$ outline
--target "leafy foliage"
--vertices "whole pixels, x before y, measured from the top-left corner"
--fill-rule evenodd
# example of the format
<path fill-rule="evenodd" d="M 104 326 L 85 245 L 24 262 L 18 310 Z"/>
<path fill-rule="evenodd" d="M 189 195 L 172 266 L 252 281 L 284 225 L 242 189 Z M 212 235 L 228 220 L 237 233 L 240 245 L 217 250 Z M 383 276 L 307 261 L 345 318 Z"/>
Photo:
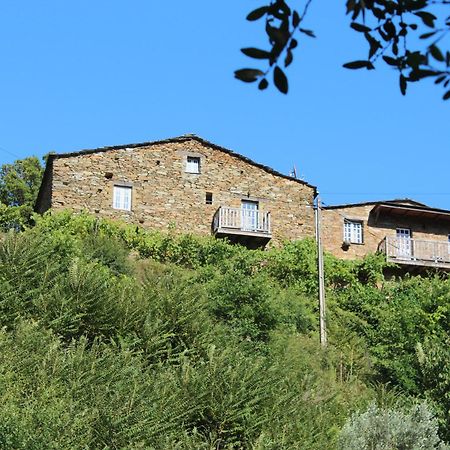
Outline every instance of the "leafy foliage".
<path fill-rule="evenodd" d="M 429 408 L 426 404 L 415 405 L 408 411 L 380 408 L 374 403 L 369 406 L 367 411 L 361 414 L 354 414 L 344 426 L 339 439 L 339 448 L 345 450 L 370 450 L 407 449 L 416 450 L 446 449 L 450 448 L 440 440 L 437 430 L 437 422 Z"/>
<path fill-rule="evenodd" d="M 8 206 L 19 206 L 24 205 L 33 206 L 40 186 L 43 171 L 38 157 L 29 157 L 22 160 L 18 160 L 11 164 L 5 164 L 0 167 L 0 202 Z"/>
<path fill-rule="evenodd" d="M 281 248 L 255 252 L 219 240 L 176 234 L 147 232 L 132 226 L 64 212 L 37 217 L 35 226 L 18 233 L 12 230 L 0 237 L 0 399 L 0 444 L 1 448 L 60 449 L 86 448 L 311 449 L 335 448 L 350 435 L 370 440 L 379 423 L 389 422 L 387 436 L 401 436 L 402 442 L 421 442 L 422 431 L 437 443 L 437 424 L 442 438 L 449 439 L 449 280 L 435 276 L 388 281 L 382 276 L 386 266 L 376 254 L 357 262 L 336 260 L 329 255 L 325 256 L 330 346 L 324 352 L 317 340 L 317 293 L 314 243 L 308 240 L 287 243 Z M 416 413 L 407 406 L 424 397 L 430 406 Z M 372 400 L 382 405 L 372 414 L 351 414 L 365 410 Z M 361 421 L 368 433 L 354 432 Z"/>
<path fill-rule="evenodd" d="M 346 0 L 347 14 L 351 16 L 350 27 L 357 33 L 363 36 L 369 47 L 367 59 L 361 59 L 343 64 L 347 69 L 362 69 L 373 70 L 380 61 L 397 70 L 399 74 L 399 83 L 402 94 L 406 94 L 408 83 L 416 82 L 425 78 L 434 78 L 436 84 L 443 86 L 445 91 L 442 99 L 447 100 L 450 96 L 450 52 L 441 45 L 450 32 L 450 16 L 446 16 L 444 9 L 448 4 L 448 0 L 400 0 L 396 1 L 376 0 Z M 249 13 L 247 17 L 249 21 L 265 20 L 265 30 L 271 49 L 244 48 L 240 50 L 250 58 L 267 61 L 269 68 L 265 71 L 258 69 L 243 69 L 235 72 L 235 77 L 246 82 L 259 82 L 258 87 L 263 90 L 269 86 L 268 76 L 273 72 L 273 82 L 279 91 L 286 94 L 288 90 L 288 80 L 281 66 L 288 67 L 293 61 L 294 50 L 298 47 L 298 37 L 315 37 L 313 31 L 303 28 L 303 24 L 312 0 L 303 1 L 303 8 L 301 12 L 288 5 L 295 3 L 282 0 L 274 0 Z"/>
<path fill-rule="evenodd" d="M 29 157 L 22 160 L 18 160 L 11 164 L 5 164 L 0 167 L 0 231 L 13 228 L 20 229 L 29 224 L 35 202 L 42 179 L 43 170 L 38 158 L 34 157 Z"/>

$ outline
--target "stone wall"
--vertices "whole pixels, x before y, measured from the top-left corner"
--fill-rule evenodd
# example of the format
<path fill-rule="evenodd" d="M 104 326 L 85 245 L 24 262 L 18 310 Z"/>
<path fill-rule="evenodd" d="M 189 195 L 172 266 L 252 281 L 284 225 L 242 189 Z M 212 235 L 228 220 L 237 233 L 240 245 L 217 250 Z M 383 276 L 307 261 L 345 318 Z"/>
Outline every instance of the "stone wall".
<path fill-rule="evenodd" d="M 337 257 L 344 259 L 350 259 L 361 258 L 370 253 L 376 252 L 379 244 L 386 236 L 396 237 L 396 228 L 411 228 L 411 238 L 421 240 L 435 240 L 447 242 L 450 231 L 450 222 L 433 220 L 425 217 L 419 218 L 408 216 L 389 215 L 382 212 L 378 218 L 374 218 L 370 213 L 375 205 L 352 206 L 335 209 L 326 209 L 322 211 L 322 239 L 324 249 Z M 363 222 L 363 244 L 351 244 L 347 250 L 342 249 L 343 237 L 344 219 L 359 221 Z"/>
<path fill-rule="evenodd" d="M 58 157 L 53 158 L 51 205 L 54 210 L 69 208 L 76 211 L 84 210 L 108 219 L 120 219 L 152 229 L 166 230 L 170 226 L 181 232 L 189 232 L 210 235 L 213 216 L 219 206 L 240 207 L 242 199 L 258 201 L 260 210 L 271 212 L 273 243 L 278 243 L 283 239 L 297 239 L 314 235 L 314 212 L 313 208 L 314 188 L 300 182 L 279 176 L 196 139 L 188 139 L 183 141 L 168 141 L 130 148 L 120 148 L 86 154 Z M 114 185 L 122 183 L 132 185 L 132 212 L 112 209 Z M 200 174 L 185 173 L 187 155 L 200 157 Z M 213 193 L 213 204 L 206 204 L 206 192 Z"/>

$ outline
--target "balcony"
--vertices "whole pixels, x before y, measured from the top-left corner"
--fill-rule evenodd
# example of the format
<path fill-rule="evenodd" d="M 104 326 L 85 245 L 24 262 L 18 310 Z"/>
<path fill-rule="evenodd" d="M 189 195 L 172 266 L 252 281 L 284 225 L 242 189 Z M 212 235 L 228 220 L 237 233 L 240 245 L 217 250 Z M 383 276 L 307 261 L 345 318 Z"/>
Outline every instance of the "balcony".
<path fill-rule="evenodd" d="M 430 267 L 446 269 L 450 269 L 450 243 L 445 241 L 425 240 L 412 239 L 408 238 L 386 237 L 378 245 L 378 250 L 386 255 L 386 261 L 402 265 Z"/>
<path fill-rule="evenodd" d="M 263 212 L 256 209 L 234 208 L 222 206 L 216 212 L 213 219 L 212 230 L 215 237 L 226 237 L 232 242 L 241 244 L 251 248 L 256 248 L 264 246 L 272 237 L 271 231 L 270 212 Z"/>

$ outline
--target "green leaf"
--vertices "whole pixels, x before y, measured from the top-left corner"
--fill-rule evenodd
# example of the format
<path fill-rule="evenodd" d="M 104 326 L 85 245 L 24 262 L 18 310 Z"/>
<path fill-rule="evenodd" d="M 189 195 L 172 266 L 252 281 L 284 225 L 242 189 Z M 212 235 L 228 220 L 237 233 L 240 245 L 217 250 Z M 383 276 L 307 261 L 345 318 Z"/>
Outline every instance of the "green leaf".
<path fill-rule="evenodd" d="M 398 47 L 398 43 L 394 41 L 392 45 L 392 51 L 394 55 L 398 56 L 399 51 Z"/>
<path fill-rule="evenodd" d="M 426 58 L 424 54 L 423 56 L 420 52 L 416 51 L 417 52 L 412 52 L 407 55 L 406 62 L 408 65 L 414 69 L 418 69 L 421 64 L 425 64 L 426 62 Z"/>
<path fill-rule="evenodd" d="M 284 61 L 285 67 L 287 67 L 292 63 L 293 59 L 293 55 L 291 50 L 288 50 L 286 54 L 285 63 Z"/>
<path fill-rule="evenodd" d="M 434 20 L 438 19 L 432 14 L 428 12 L 424 11 L 419 11 L 414 13 L 417 16 L 421 18 L 423 23 L 427 26 L 431 28 L 434 28 Z"/>
<path fill-rule="evenodd" d="M 400 75 L 399 82 L 400 88 L 402 95 L 406 95 L 407 85 L 407 80 L 401 73 Z"/>
<path fill-rule="evenodd" d="M 435 84 L 439 84 L 443 82 L 446 78 L 446 77 L 445 73 L 444 75 L 437 77 L 435 81 Z"/>
<path fill-rule="evenodd" d="M 380 42 L 369 34 L 370 33 L 364 33 L 364 35 L 366 39 L 369 43 L 370 48 L 369 50 L 369 54 L 368 58 L 371 59 L 375 54 L 378 50 L 378 49 L 382 48 L 382 46 Z"/>
<path fill-rule="evenodd" d="M 356 5 L 356 0 L 347 0 L 346 5 L 346 14 L 348 14 L 353 11 Z"/>
<path fill-rule="evenodd" d="M 294 10 L 293 12 L 292 19 L 292 24 L 294 28 L 297 28 L 300 23 L 301 20 L 299 15 L 297 11 Z"/>
<path fill-rule="evenodd" d="M 380 8 L 372 7 L 372 12 L 375 17 L 380 20 L 384 20 L 386 17 L 386 12 Z"/>
<path fill-rule="evenodd" d="M 406 8 L 411 11 L 418 10 L 423 8 L 427 6 L 428 1 L 426 0 L 406 0 L 405 3 Z"/>
<path fill-rule="evenodd" d="M 363 60 L 358 60 L 356 61 L 350 62 L 343 65 L 344 68 L 353 69 L 358 69 L 365 68 L 369 70 L 375 69 L 374 68 L 373 64 L 369 61 Z"/>
<path fill-rule="evenodd" d="M 450 99 L 450 90 L 446 92 L 443 97 L 443 100 L 447 100 Z"/>
<path fill-rule="evenodd" d="M 265 90 L 268 86 L 269 84 L 266 78 L 263 78 L 258 85 L 258 89 L 263 90 Z"/>
<path fill-rule="evenodd" d="M 282 70 L 277 66 L 275 66 L 274 73 L 274 83 L 278 90 L 282 93 L 287 94 L 288 90 L 288 81 L 286 76 Z"/>
<path fill-rule="evenodd" d="M 255 21 L 259 19 L 265 15 L 268 11 L 269 8 L 267 6 L 263 6 L 263 7 L 258 8 L 249 13 L 246 18 L 249 21 Z"/>
<path fill-rule="evenodd" d="M 432 70 L 415 69 L 410 73 L 409 77 L 409 81 L 418 81 L 424 78 L 435 76 L 439 74 L 440 73 Z"/>
<path fill-rule="evenodd" d="M 297 47 L 298 43 L 296 39 L 291 39 L 289 46 L 289 49 L 293 49 Z"/>
<path fill-rule="evenodd" d="M 434 44 L 432 44 L 429 48 L 429 50 L 434 59 L 440 62 L 444 62 L 444 57 L 440 49 Z"/>
<path fill-rule="evenodd" d="M 396 28 L 392 21 L 388 20 L 389 21 L 386 21 L 383 27 L 385 32 L 386 32 L 388 37 L 391 39 L 395 37 L 396 33 Z"/>
<path fill-rule="evenodd" d="M 431 37 L 437 33 L 437 29 L 436 31 L 425 33 L 419 36 L 420 39 L 427 39 Z"/>
<path fill-rule="evenodd" d="M 382 56 L 383 60 L 389 65 L 393 66 L 398 67 L 399 63 L 397 59 L 387 56 Z"/>
<path fill-rule="evenodd" d="M 241 69 L 234 72 L 235 78 L 245 82 L 253 82 L 257 81 L 258 78 L 264 75 L 264 73 L 260 70 L 256 69 L 244 68 L 246 69 Z"/>
<path fill-rule="evenodd" d="M 271 54 L 267 51 L 256 48 L 243 48 L 242 47 L 241 52 L 245 54 L 245 55 L 255 59 L 269 59 Z"/>
<path fill-rule="evenodd" d="M 371 30 L 372 29 L 364 25 L 354 22 L 352 22 L 350 26 L 350 27 L 356 31 L 361 32 L 370 32 Z"/>
<path fill-rule="evenodd" d="M 307 36 L 315 38 L 316 37 L 313 31 L 312 30 L 300 28 L 299 31 L 302 33 L 307 35 Z"/>
<path fill-rule="evenodd" d="M 270 26 L 269 24 L 266 24 L 266 32 L 270 39 L 270 43 L 275 43 L 278 47 L 283 48 L 285 45 L 290 36 L 290 34 L 289 29 L 285 30 L 283 30 L 279 28 Z"/>

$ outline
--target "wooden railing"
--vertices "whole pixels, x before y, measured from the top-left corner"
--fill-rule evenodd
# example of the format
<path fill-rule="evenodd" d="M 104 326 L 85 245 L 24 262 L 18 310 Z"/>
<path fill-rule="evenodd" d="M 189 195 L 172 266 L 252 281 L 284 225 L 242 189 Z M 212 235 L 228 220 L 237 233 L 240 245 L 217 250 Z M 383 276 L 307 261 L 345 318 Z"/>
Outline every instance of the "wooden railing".
<path fill-rule="evenodd" d="M 408 238 L 385 237 L 379 245 L 378 250 L 386 254 L 388 261 L 396 261 L 405 263 L 410 262 L 417 264 L 423 262 L 425 266 L 427 263 L 438 264 L 450 264 L 450 243 L 445 241 L 425 240 L 412 239 Z"/>
<path fill-rule="evenodd" d="M 242 208 L 220 207 L 216 212 L 213 219 L 213 232 L 229 230 L 260 233 L 271 235 L 270 213 L 256 210 Z"/>

